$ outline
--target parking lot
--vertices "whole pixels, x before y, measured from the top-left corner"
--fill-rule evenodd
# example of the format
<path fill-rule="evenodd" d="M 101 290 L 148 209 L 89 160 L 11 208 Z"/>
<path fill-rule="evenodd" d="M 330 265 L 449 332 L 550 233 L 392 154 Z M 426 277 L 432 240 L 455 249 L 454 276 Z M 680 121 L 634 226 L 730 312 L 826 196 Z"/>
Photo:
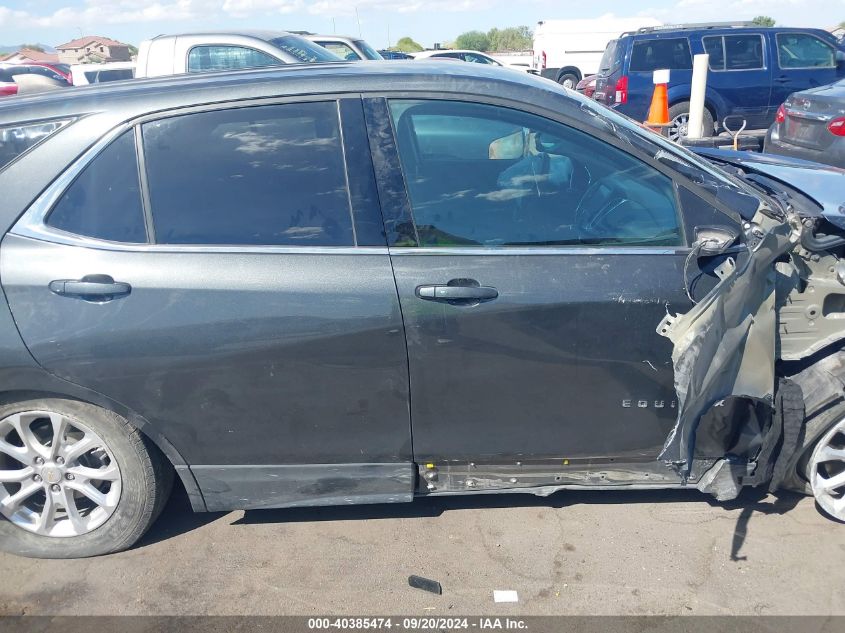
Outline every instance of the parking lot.
<path fill-rule="evenodd" d="M 721 505 L 693 491 L 635 492 L 564 492 L 545 499 L 525 495 L 459 497 L 420 500 L 412 504 L 200 514 L 191 514 L 183 493 L 177 490 L 163 516 L 138 546 L 124 553 L 96 559 L 68 561 L 31 560 L 0 553 L 0 566 L 7 581 L 0 584 L 0 614 L 440 614 L 748 614 L 845 614 L 845 528 L 818 513 L 812 499 L 789 494 L 776 498 L 748 490 L 735 502 Z M 441 597 L 408 587 L 407 578 L 412 573 L 439 581 L 444 589 Z M 494 604 L 493 590 L 517 590 L 518 604 Z"/>

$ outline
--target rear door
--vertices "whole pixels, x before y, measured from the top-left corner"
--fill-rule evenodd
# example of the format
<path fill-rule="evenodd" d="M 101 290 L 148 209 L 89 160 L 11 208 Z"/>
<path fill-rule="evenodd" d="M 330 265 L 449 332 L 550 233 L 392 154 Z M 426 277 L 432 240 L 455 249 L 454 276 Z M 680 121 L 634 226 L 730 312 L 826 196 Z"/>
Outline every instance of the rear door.
<path fill-rule="evenodd" d="M 771 32 L 770 37 L 773 42 L 777 67 L 774 73 L 770 115 L 772 120 L 779 105 L 783 103 L 790 94 L 811 88 L 831 84 L 838 79 L 836 48 L 829 42 L 812 33 L 786 31 L 788 32 Z"/>
<path fill-rule="evenodd" d="M 633 461 L 653 461 L 673 424 L 675 413 L 670 344 L 654 331 L 666 312 L 688 308 L 681 281 L 686 249 L 672 181 L 663 173 L 613 145 L 567 125 L 509 107 L 450 100 L 371 100 L 366 101 L 371 141 L 375 146 L 394 269 L 407 333 L 416 461 L 512 464 L 518 460 L 623 458 Z M 461 140 L 443 141 L 448 130 L 462 130 Z"/>
<path fill-rule="evenodd" d="M 728 127 L 737 130 L 745 119 L 749 129 L 764 127 L 770 123 L 769 114 L 772 85 L 772 68 L 768 61 L 771 57 L 767 49 L 766 39 L 762 33 L 744 32 L 740 34 L 703 36 L 702 41 L 704 51 L 709 54 L 708 89 L 718 93 L 725 104 L 727 111 L 722 113 L 723 117 L 728 116 Z"/>
<path fill-rule="evenodd" d="M 3 241 L 0 258 L 3 286 L 22 335 L 34 358 L 51 373 L 109 396 L 140 414 L 168 439 L 193 468 L 210 508 L 257 507 L 364 497 L 385 500 L 408 498 L 411 488 L 407 361 L 399 306 L 375 192 L 360 98 L 183 111 L 127 128 L 105 146 L 98 146 L 35 205 Z"/>

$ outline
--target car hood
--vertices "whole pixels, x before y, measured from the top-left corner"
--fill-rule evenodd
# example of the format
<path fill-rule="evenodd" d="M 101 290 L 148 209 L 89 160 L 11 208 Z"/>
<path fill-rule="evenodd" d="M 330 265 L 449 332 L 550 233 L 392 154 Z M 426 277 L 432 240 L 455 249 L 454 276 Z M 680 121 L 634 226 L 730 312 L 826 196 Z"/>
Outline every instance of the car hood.
<path fill-rule="evenodd" d="M 836 226 L 845 229 L 845 169 L 793 158 L 750 152 L 743 152 L 705 148 L 694 148 L 696 153 L 706 158 L 729 163 L 748 171 L 754 172 L 781 182 L 800 191 L 823 207 L 821 214 L 830 222 Z"/>

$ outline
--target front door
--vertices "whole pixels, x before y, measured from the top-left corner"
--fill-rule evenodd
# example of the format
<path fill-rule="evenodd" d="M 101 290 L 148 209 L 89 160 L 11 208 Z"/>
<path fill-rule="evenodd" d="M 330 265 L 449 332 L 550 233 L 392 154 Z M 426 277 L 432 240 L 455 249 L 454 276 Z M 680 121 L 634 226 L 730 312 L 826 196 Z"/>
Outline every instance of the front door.
<path fill-rule="evenodd" d="M 832 44 L 811 33 L 791 32 L 771 33 L 776 53 L 775 58 L 779 68 L 774 71 L 771 107 L 772 120 L 777 108 L 793 93 L 835 82 L 839 77 L 836 50 Z"/>
<path fill-rule="evenodd" d="M 410 494 L 411 483 L 406 351 L 399 306 L 372 179 L 360 99 L 219 109 L 171 116 L 128 129 L 94 158 L 43 217 L 27 217 L 2 243 L 2 284 L 23 338 L 36 360 L 51 373 L 111 397 L 147 419 L 193 467 L 210 507 L 262 507 L 320 499 Z M 302 471 L 302 465 L 326 465 Z"/>
<path fill-rule="evenodd" d="M 398 161 L 388 149 L 380 153 L 384 162 L 402 165 L 410 206 L 408 216 L 390 221 L 391 255 L 407 334 L 415 460 L 419 462 L 453 460 L 507 463 L 522 459 L 623 456 L 635 459 L 655 459 L 676 417 L 670 344 L 654 330 L 667 311 L 685 311 L 688 307 L 681 282 L 685 249 L 673 182 L 660 171 L 616 147 L 576 129 L 536 115 L 498 106 L 456 101 L 371 100 L 368 105 L 373 128 L 389 108 L 398 147 Z M 381 201 L 396 209 L 403 202 L 396 197 L 397 179 L 382 173 L 387 186 Z M 371 129 L 372 137 L 384 138 L 384 130 Z"/>

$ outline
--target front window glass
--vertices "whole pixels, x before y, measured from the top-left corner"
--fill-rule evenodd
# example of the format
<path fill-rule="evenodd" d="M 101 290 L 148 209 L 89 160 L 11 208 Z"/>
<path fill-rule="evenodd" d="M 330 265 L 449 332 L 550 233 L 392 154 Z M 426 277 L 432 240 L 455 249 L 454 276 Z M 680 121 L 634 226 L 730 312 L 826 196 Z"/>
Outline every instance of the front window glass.
<path fill-rule="evenodd" d="M 777 38 L 779 67 L 783 69 L 812 68 L 832 68 L 836 67 L 835 52 L 833 46 L 812 35 L 803 33 L 777 33 Z"/>
<path fill-rule="evenodd" d="M 673 38 L 671 39 L 657 39 L 636 41 L 633 46 L 630 67 L 631 72 L 650 72 L 660 69 L 680 70 L 692 68 L 692 61 L 689 43 L 686 38 Z"/>
<path fill-rule="evenodd" d="M 343 42 L 323 41 L 315 42 L 325 48 L 342 59 L 349 61 L 356 61 L 361 59 L 359 55 L 349 46 Z"/>
<path fill-rule="evenodd" d="M 421 246 L 465 246 L 634 245 L 679 245 L 681 241 L 674 187 L 670 178 L 624 151 L 570 127 L 531 114 L 501 107 L 461 102 L 433 101 L 392 101 L 391 109 L 397 134 L 399 153 L 411 200 L 416 230 Z"/>
<path fill-rule="evenodd" d="M 144 124 L 143 134 L 152 213 L 158 242 L 172 244 L 352 246 L 354 242 L 344 157 L 336 101 L 252 107 L 189 114 Z"/>
<path fill-rule="evenodd" d="M 188 72 L 207 72 L 281 65 L 283 62 L 265 53 L 251 48 L 236 46 L 218 45 L 220 46 L 198 46 L 191 49 L 188 55 Z"/>
<path fill-rule="evenodd" d="M 341 61 L 342 59 L 325 48 L 315 43 L 300 37 L 289 35 L 269 40 L 272 44 L 284 51 L 298 60 L 305 63 L 332 62 Z"/>

